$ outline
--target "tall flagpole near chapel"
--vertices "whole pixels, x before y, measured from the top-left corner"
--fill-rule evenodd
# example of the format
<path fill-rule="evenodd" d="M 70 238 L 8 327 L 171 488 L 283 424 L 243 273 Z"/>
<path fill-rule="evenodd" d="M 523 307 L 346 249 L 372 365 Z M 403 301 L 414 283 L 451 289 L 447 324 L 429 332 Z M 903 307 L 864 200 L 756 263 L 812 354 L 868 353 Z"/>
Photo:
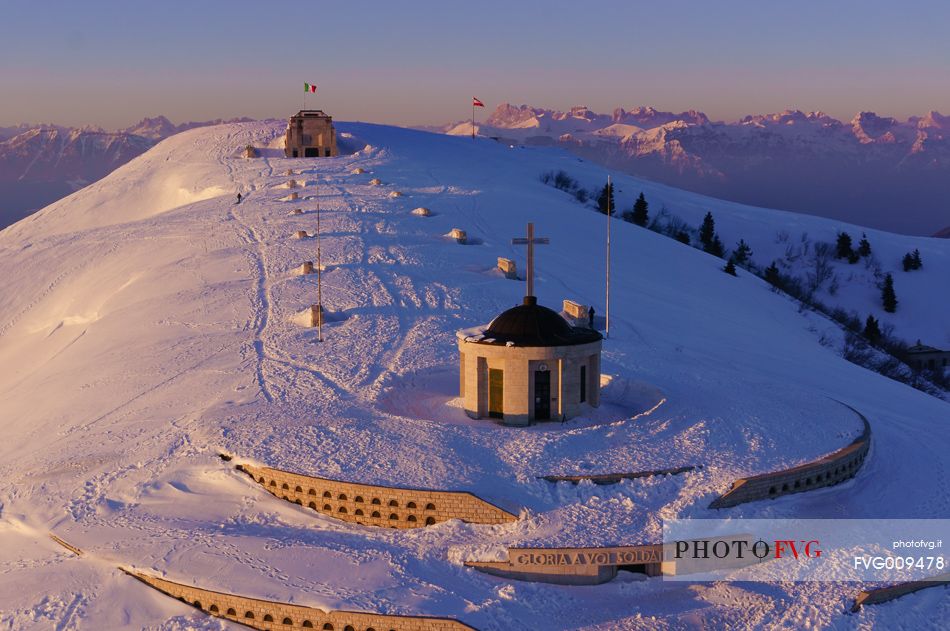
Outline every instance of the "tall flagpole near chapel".
<path fill-rule="evenodd" d="M 607 211 L 606 256 L 606 278 L 605 321 L 605 338 L 609 338 L 609 327 L 610 305 L 609 297 L 610 293 L 610 246 L 611 208 L 610 204 L 612 195 L 612 187 L 610 174 L 607 178 Z"/>
<path fill-rule="evenodd" d="M 484 107 L 484 103 L 475 97 L 472 97 L 472 107 L 471 130 L 471 137 L 474 142 L 476 134 L 475 119 L 475 107 Z"/>
<path fill-rule="evenodd" d="M 321 241 L 321 217 L 319 195 L 319 188 L 317 191 L 317 228 L 316 232 L 317 242 L 317 276 L 318 292 L 317 315 L 318 337 L 318 342 L 323 342 L 322 329 L 323 317 L 322 296 L 322 264 Z"/>

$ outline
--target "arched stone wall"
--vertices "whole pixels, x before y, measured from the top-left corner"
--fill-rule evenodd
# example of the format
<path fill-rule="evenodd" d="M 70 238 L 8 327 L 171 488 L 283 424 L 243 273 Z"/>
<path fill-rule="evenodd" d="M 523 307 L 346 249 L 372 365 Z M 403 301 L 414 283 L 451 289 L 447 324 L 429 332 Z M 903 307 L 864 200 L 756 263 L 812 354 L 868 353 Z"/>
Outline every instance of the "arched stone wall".
<path fill-rule="evenodd" d="M 871 428 L 866 418 L 852 407 L 846 406 L 857 414 L 864 424 L 864 430 L 860 436 L 847 446 L 822 458 L 792 468 L 735 480 L 729 491 L 712 502 L 709 507 L 714 509 L 730 507 L 743 503 L 808 491 L 837 484 L 853 477 L 861 467 L 870 448 L 871 440 Z"/>
<path fill-rule="evenodd" d="M 346 611 L 326 611 L 316 608 L 257 599 L 192 587 L 136 571 L 120 568 L 125 573 L 162 592 L 197 608 L 210 615 L 231 620 L 255 629 L 265 630 L 314 629 L 333 631 L 454 631 L 475 629 L 455 619 L 417 616 L 399 616 Z"/>
<path fill-rule="evenodd" d="M 364 525 L 393 528 L 414 528 L 427 526 L 451 519 L 460 519 L 467 522 L 483 524 L 499 524 L 517 521 L 516 516 L 468 492 L 458 492 L 400 488 L 346 482 L 301 475 L 272 468 L 243 464 L 236 467 L 246 473 L 269 492 L 277 497 L 335 518 Z"/>

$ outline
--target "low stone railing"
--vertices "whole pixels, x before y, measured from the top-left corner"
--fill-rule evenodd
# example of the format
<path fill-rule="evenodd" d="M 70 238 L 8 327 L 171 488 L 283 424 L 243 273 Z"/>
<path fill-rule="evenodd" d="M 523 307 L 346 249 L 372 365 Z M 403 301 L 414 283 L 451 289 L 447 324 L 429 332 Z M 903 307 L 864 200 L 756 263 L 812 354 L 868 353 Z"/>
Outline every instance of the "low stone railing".
<path fill-rule="evenodd" d="M 623 480 L 666 475 L 676 475 L 701 469 L 702 465 L 689 465 L 679 467 L 633 472 L 627 472 L 596 474 L 558 475 L 550 475 L 540 476 L 540 478 L 550 482 L 569 482 L 576 484 L 582 481 L 590 481 L 597 485 L 607 485 L 619 483 Z"/>
<path fill-rule="evenodd" d="M 236 467 L 246 473 L 269 492 L 277 497 L 338 519 L 363 525 L 394 528 L 414 528 L 427 526 L 451 519 L 480 524 L 499 524 L 517 521 L 518 517 L 468 492 L 460 492 L 402 488 L 346 482 L 303 475 L 272 468 L 241 464 Z"/>
<path fill-rule="evenodd" d="M 871 440 L 871 430 L 869 422 L 862 414 L 850 406 L 846 406 L 857 414 L 865 426 L 862 434 L 847 446 L 819 459 L 791 468 L 735 480 L 729 491 L 712 502 L 709 507 L 715 509 L 731 507 L 743 503 L 808 491 L 837 484 L 853 477 L 861 467 L 870 448 Z"/>
<path fill-rule="evenodd" d="M 449 631 L 470 630 L 474 628 L 457 620 L 449 618 L 391 615 L 337 610 L 325 611 L 318 608 L 264 600 L 192 587 L 126 568 L 119 568 L 124 572 L 157 590 L 197 608 L 210 615 L 222 618 L 264 631 L 305 628 L 341 631 Z"/>
<path fill-rule="evenodd" d="M 945 573 L 928 579 L 907 582 L 885 587 L 861 591 L 856 598 L 851 610 L 853 612 L 859 611 L 863 605 L 867 605 L 883 603 L 920 590 L 932 587 L 950 584 L 950 573 Z"/>
<path fill-rule="evenodd" d="M 590 585 L 603 583 L 612 580 L 622 566 L 635 566 L 638 571 L 651 576 L 662 574 L 663 552 L 662 543 L 630 546 L 574 548 L 508 548 L 508 561 L 466 561 L 465 565 L 487 573 L 520 580 L 570 585 Z"/>
<path fill-rule="evenodd" d="M 593 585 L 610 581 L 622 570 L 653 576 L 672 576 L 721 571 L 742 568 L 768 561 L 775 557 L 771 554 L 760 558 L 754 555 L 701 558 L 677 553 L 677 541 L 664 543 L 609 547 L 556 548 L 509 548 L 506 561 L 466 561 L 465 565 L 484 572 L 512 579 L 570 585 Z M 748 533 L 737 533 L 731 535 L 702 538 L 708 545 L 715 546 L 717 541 L 724 541 L 731 545 L 737 540 L 745 541 L 748 546 L 755 544 L 755 537 Z"/>

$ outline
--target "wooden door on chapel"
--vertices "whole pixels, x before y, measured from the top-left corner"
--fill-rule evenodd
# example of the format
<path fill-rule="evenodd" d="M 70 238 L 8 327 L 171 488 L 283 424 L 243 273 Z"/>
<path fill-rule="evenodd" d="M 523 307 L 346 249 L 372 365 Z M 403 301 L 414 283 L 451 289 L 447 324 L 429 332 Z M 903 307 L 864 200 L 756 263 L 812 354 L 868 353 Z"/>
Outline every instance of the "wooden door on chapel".
<path fill-rule="evenodd" d="M 504 411 L 503 406 L 504 395 L 503 376 L 503 369 L 489 369 L 489 417 L 494 418 L 502 419 Z"/>
<path fill-rule="evenodd" d="M 534 411 L 534 416 L 535 420 L 550 420 L 551 412 L 551 378 L 551 372 L 538 370 L 534 374 L 534 394 L 535 398 Z"/>

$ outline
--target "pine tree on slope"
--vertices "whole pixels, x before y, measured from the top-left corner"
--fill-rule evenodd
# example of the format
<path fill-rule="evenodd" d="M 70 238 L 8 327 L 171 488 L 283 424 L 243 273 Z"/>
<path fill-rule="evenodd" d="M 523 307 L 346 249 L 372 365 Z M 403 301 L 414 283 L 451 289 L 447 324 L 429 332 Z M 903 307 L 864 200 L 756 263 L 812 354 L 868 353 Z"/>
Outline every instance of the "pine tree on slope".
<path fill-rule="evenodd" d="M 699 234 L 700 243 L 704 246 L 704 249 L 708 247 L 712 244 L 715 233 L 715 223 L 711 212 L 707 212 L 702 223 Z"/>
<path fill-rule="evenodd" d="M 889 313 L 895 313 L 898 303 L 894 287 L 893 277 L 889 272 L 885 277 L 884 285 L 882 289 L 882 302 L 885 311 Z"/>
<path fill-rule="evenodd" d="M 714 234 L 710 243 L 704 247 L 704 251 L 710 254 L 721 258 L 724 254 L 724 246 L 718 234 Z"/>
<path fill-rule="evenodd" d="M 871 315 L 869 315 L 866 321 L 863 333 L 864 337 L 871 343 L 877 343 L 881 337 L 881 330 L 878 321 Z"/>
<path fill-rule="evenodd" d="M 775 287 L 781 287 L 782 283 L 781 275 L 775 261 L 773 261 L 770 266 L 766 268 L 764 278 L 769 284 Z"/>
<path fill-rule="evenodd" d="M 631 219 L 632 223 L 641 226 L 646 226 L 649 220 L 648 205 L 643 193 L 641 192 L 634 204 Z"/>
<path fill-rule="evenodd" d="M 741 238 L 734 252 L 733 257 L 738 265 L 744 265 L 749 259 L 752 254 L 752 251 L 749 245 Z"/>
<path fill-rule="evenodd" d="M 604 214 L 608 214 L 608 207 L 610 215 L 614 215 L 616 207 L 614 199 L 614 188 L 612 183 L 605 184 L 597 200 L 598 211 Z"/>
<path fill-rule="evenodd" d="M 838 233 L 836 248 L 836 258 L 843 259 L 850 259 L 852 255 L 852 239 L 850 235 L 845 232 Z"/>
<path fill-rule="evenodd" d="M 871 252 L 871 247 L 869 242 L 867 239 L 866 234 L 862 234 L 862 238 L 859 243 L 858 250 L 858 254 L 862 257 L 866 257 L 870 256 Z"/>

